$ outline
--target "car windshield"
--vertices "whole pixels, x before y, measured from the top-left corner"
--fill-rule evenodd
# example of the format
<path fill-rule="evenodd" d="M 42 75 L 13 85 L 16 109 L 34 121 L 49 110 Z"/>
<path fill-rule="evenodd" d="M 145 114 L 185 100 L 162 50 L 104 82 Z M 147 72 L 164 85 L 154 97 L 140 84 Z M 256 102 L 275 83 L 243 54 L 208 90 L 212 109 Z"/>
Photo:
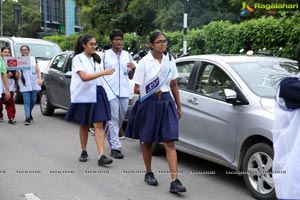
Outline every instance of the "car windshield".
<path fill-rule="evenodd" d="M 31 43 L 30 43 L 18 43 L 15 45 L 16 53 L 15 51 L 16 56 L 20 57 L 21 55 L 20 51 L 19 51 L 21 46 L 24 45 L 25 45 L 29 46 L 30 50 L 30 55 L 35 57 L 38 59 L 42 59 L 49 60 L 61 51 L 56 45 L 50 44 Z"/>
<path fill-rule="evenodd" d="M 299 72 L 297 62 L 275 61 L 267 61 L 262 62 L 249 62 L 227 63 L 235 70 L 248 86 L 256 95 L 267 98 L 274 98 L 279 81 L 284 77 L 290 76 Z"/>

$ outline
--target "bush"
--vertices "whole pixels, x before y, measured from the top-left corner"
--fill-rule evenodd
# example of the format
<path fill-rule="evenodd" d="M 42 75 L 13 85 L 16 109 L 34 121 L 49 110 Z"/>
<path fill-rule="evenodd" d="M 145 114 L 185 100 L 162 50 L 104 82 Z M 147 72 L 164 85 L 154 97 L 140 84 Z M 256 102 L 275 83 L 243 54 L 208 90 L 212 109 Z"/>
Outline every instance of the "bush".
<path fill-rule="evenodd" d="M 256 53 L 261 49 L 265 48 L 272 51 L 277 56 L 285 57 L 295 59 L 295 51 L 296 47 L 300 42 L 300 14 L 299 12 L 290 17 L 286 16 L 280 18 L 266 17 L 245 21 L 239 24 L 233 24 L 228 21 L 214 21 L 205 26 L 201 29 L 196 29 L 188 30 L 187 41 L 188 47 L 191 47 L 189 55 L 218 53 L 227 54 L 238 54 L 241 49 L 252 50 Z M 147 49 L 148 35 L 143 37 L 132 34 L 124 34 L 124 49 L 136 54 L 140 49 Z M 165 32 L 169 42 L 168 46 L 171 53 L 179 53 L 183 47 L 183 31 L 176 31 L 174 32 Z M 64 50 L 72 50 L 78 35 L 74 35 L 72 36 L 48 36 L 43 38 L 56 42 Z M 97 40 L 100 46 L 106 44 L 110 43 L 108 36 L 97 36 Z"/>

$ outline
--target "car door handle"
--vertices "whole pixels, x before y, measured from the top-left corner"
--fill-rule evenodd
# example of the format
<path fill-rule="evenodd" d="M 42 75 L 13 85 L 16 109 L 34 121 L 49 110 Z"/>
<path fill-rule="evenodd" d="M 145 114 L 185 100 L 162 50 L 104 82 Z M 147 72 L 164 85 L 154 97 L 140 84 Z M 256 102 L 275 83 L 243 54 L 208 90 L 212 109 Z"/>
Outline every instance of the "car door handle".
<path fill-rule="evenodd" d="M 187 99 L 187 102 L 193 104 L 194 105 L 198 105 L 199 103 L 197 98 L 190 98 L 192 99 Z"/>

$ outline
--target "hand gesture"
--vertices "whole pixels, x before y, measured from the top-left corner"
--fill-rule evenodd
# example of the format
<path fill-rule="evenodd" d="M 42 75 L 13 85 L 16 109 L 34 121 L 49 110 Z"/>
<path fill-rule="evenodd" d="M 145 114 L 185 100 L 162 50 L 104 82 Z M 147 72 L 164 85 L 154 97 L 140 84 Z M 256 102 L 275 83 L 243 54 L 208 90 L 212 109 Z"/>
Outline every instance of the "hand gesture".
<path fill-rule="evenodd" d="M 109 68 L 111 69 L 104 70 L 104 74 L 107 75 L 111 75 L 115 72 L 115 68 Z"/>
<path fill-rule="evenodd" d="M 131 69 L 135 69 L 135 65 L 134 62 L 130 62 L 128 63 L 127 64 L 127 68 Z"/>

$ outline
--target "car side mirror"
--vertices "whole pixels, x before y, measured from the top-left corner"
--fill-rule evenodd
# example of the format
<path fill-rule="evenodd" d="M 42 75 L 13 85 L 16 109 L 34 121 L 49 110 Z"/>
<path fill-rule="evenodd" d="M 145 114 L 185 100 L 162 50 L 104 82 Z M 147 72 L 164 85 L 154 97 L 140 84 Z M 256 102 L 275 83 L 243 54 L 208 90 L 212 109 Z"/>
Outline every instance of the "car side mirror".
<path fill-rule="evenodd" d="M 226 89 L 225 87 L 224 91 L 225 97 L 226 102 L 233 104 L 236 104 L 237 96 L 237 92 L 231 89 Z"/>
<path fill-rule="evenodd" d="M 181 88 L 187 88 L 188 83 L 188 79 L 185 77 L 178 77 L 177 79 L 178 87 Z"/>
<path fill-rule="evenodd" d="M 67 78 L 71 78 L 72 76 L 72 71 L 69 71 L 65 73 L 65 77 Z"/>
<path fill-rule="evenodd" d="M 230 89 L 225 88 L 224 91 L 225 96 L 225 100 L 226 102 L 231 104 L 234 105 L 248 105 L 249 103 L 245 97 L 240 93 L 238 95 L 237 91 Z"/>

